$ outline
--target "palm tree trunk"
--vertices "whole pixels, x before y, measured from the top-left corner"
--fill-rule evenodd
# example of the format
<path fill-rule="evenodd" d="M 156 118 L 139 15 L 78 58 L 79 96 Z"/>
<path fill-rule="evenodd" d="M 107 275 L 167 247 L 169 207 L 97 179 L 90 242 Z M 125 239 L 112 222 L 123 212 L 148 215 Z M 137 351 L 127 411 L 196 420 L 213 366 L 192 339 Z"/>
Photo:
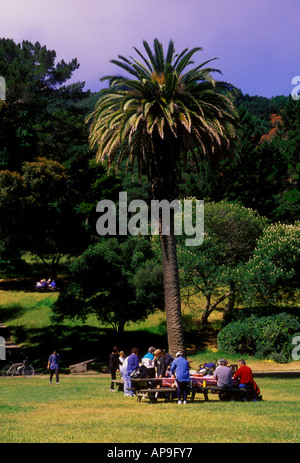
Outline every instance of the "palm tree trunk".
<path fill-rule="evenodd" d="M 174 356 L 179 351 L 185 354 L 185 347 L 184 336 L 181 313 L 181 303 L 179 277 L 176 242 L 176 238 L 174 232 L 174 209 L 170 208 L 170 223 L 169 234 L 162 234 L 162 215 L 161 210 L 159 216 L 159 229 L 162 258 L 165 306 L 167 326 L 168 346 L 169 353 Z M 155 155 L 155 162 L 152 158 L 152 195 L 153 199 L 171 201 L 177 198 L 178 188 L 175 172 L 172 169 L 171 155 L 172 145 L 166 136 L 163 141 L 159 136 L 155 141 L 156 150 Z"/>
<path fill-rule="evenodd" d="M 170 219 L 170 235 L 162 235 L 160 222 L 160 239 L 162 254 L 162 259 L 164 282 L 164 288 L 165 306 L 167 326 L 168 345 L 168 349 L 171 355 L 175 356 L 178 351 L 185 353 L 185 347 L 184 336 L 181 313 L 181 303 L 179 278 L 176 243 L 176 238 L 174 234 L 174 215 L 171 210 Z"/>

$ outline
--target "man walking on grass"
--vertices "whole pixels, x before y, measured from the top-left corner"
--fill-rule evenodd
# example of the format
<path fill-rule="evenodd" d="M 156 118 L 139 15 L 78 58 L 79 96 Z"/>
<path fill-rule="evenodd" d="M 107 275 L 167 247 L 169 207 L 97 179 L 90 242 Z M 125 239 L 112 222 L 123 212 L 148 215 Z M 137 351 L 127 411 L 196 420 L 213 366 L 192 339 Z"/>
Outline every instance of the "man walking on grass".
<path fill-rule="evenodd" d="M 50 370 L 50 379 L 49 384 L 52 384 L 52 380 L 54 373 L 56 376 L 56 384 L 59 385 L 59 363 L 60 355 L 58 354 L 56 350 L 55 351 L 54 349 L 53 354 L 51 354 L 48 360 L 48 362 L 47 369 Z"/>

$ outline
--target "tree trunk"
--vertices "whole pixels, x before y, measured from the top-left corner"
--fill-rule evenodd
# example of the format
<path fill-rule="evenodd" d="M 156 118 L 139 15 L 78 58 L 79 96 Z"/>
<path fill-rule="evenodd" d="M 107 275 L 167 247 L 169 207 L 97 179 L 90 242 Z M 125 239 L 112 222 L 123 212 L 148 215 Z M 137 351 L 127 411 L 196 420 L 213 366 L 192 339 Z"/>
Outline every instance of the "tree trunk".
<path fill-rule="evenodd" d="M 170 225 L 169 234 L 162 235 L 162 215 L 160 210 L 159 219 L 159 230 L 162 255 L 165 306 L 167 326 L 168 346 L 169 353 L 173 356 L 179 351 L 185 354 L 185 346 L 181 312 L 181 302 L 176 242 L 176 238 L 174 232 L 174 209 L 170 208 Z M 166 200 L 170 202 L 178 197 L 178 188 L 176 174 L 172 165 L 172 153 L 173 147 L 167 136 L 163 141 L 158 135 L 154 144 L 156 148 L 155 159 L 153 157 L 151 170 L 152 176 L 152 196 L 154 200 Z"/>
<path fill-rule="evenodd" d="M 200 319 L 200 324 L 204 324 L 203 325 L 207 323 L 210 312 L 209 311 L 211 303 L 211 295 L 210 293 L 207 297 L 206 295 L 206 303 L 204 311 Z"/>
<path fill-rule="evenodd" d="M 234 286 L 232 284 L 231 289 L 231 293 L 228 300 L 227 306 L 225 308 L 224 315 L 224 319 L 227 323 L 228 322 L 232 321 L 234 311 L 235 299 L 236 295 Z"/>
<path fill-rule="evenodd" d="M 170 235 L 162 235 L 160 223 L 160 239 L 162 254 L 162 258 L 164 281 L 164 288 L 165 306 L 167 326 L 168 346 L 169 353 L 173 356 L 179 351 L 185 354 L 185 346 L 181 312 L 181 304 L 179 278 L 176 244 L 176 238 L 174 234 L 174 217 L 171 211 L 171 226 Z"/>
<path fill-rule="evenodd" d="M 205 324 L 208 322 L 208 318 L 211 314 L 217 307 L 220 303 L 224 301 L 226 298 L 231 296 L 231 291 L 229 291 L 212 304 L 211 303 L 211 295 L 210 295 L 206 297 L 206 304 L 205 309 L 201 317 L 200 322 L 201 324 Z"/>
<path fill-rule="evenodd" d="M 123 334 L 124 332 L 124 326 L 125 328 L 126 321 L 119 321 L 117 328 L 117 333 L 119 334 Z"/>

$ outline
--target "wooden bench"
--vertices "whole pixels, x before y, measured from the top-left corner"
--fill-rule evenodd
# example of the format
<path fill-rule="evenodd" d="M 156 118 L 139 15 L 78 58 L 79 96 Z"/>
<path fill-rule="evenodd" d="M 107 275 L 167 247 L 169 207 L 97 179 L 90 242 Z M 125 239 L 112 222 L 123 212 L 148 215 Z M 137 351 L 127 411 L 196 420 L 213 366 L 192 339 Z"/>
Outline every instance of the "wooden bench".
<path fill-rule="evenodd" d="M 245 399 L 248 400 L 253 400 L 253 390 L 250 388 L 232 388 L 228 389 L 222 388 L 215 386 L 209 386 L 207 387 L 194 387 L 190 389 L 188 395 L 191 395 L 191 402 L 193 402 L 196 394 L 200 393 L 204 395 L 204 400 L 209 402 L 209 393 L 216 394 L 218 395 L 220 400 L 223 401 L 237 400 L 241 401 Z M 159 396 L 163 394 L 166 399 L 166 393 L 170 394 L 169 398 L 171 403 L 177 395 L 177 388 L 167 387 L 153 387 L 151 388 L 141 388 L 137 390 L 131 387 L 131 390 L 135 390 L 138 402 L 140 402 L 142 398 L 148 398 L 151 403 L 156 403 Z"/>
<path fill-rule="evenodd" d="M 227 388 L 223 388 L 216 386 L 208 386 L 206 387 L 193 387 L 191 390 L 192 395 L 191 400 L 193 401 L 196 393 L 201 393 L 204 395 L 205 401 L 209 401 L 208 393 L 217 394 L 219 395 L 219 399 L 223 401 L 227 401 L 234 400 L 240 401 L 245 399 L 248 400 L 253 400 L 253 389 L 249 388 L 242 388 L 236 387 L 225 389 Z"/>
<path fill-rule="evenodd" d="M 117 379 L 115 380 L 110 381 L 115 384 L 118 388 L 117 390 L 120 391 L 124 391 L 124 384 L 123 380 L 119 379 L 118 381 Z"/>
<path fill-rule="evenodd" d="M 88 365 L 96 360 L 96 358 L 81 362 L 77 364 L 71 365 L 69 366 L 70 374 L 79 373 L 86 373 L 88 368 Z"/>
<path fill-rule="evenodd" d="M 176 388 L 168 387 L 155 388 L 157 387 L 154 388 L 140 389 L 139 390 L 136 394 L 138 402 L 139 400 L 140 402 L 142 398 L 146 398 L 147 397 L 150 401 L 151 403 L 155 403 L 159 397 L 159 395 L 163 395 L 166 400 L 168 400 L 173 401 L 174 397 L 178 394 Z M 165 394 L 169 394 L 169 398 L 167 395 Z"/>

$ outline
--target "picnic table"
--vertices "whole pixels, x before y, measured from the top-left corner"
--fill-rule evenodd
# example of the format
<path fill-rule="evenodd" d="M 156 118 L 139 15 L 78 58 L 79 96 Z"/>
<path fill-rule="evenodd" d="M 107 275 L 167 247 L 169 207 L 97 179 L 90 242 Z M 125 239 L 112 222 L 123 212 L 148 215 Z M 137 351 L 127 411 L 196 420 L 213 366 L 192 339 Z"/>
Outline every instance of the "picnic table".
<path fill-rule="evenodd" d="M 162 381 L 163 383 L 163 378 L 159 378 L 155 377 L 156 378 L 131 378 L 131 382 L 132 386 L 131 388 L 137 397 L 138 402 L 143 398 L 148 398 L 152 402 L 156 402 L 159 394 L 161 397 L 162 393 L 165 399 L 168 392 L 170 400 L 172 400 L 176 394 L 176 390 L 170 386 L 163 386 Z"/>
<path fill-rule="evenodd" d="M 220 400 L 229 400 L 233 399 L 237 400 L 241 400 L 245 397 L 250 399 L 250 395 L 252 398 L 252 388 L 247 388 L 243 389 L 239 388 L 239 381 L 232 379 L 233 387 L 229 389 L 222 388 L 217 386 L 217 380 L 211 375 L 195 375 L 190 377 L 190 391 L 191 401 L 194 401 L 195 395 L 198 394 L 203 394 L 205 402 L 209 400 L 209 393 L 216 394 L 218 395 Z M 159 397 L 166 398 L 171 401 L 177 397 L 177 389 L 174 385 L 176 379 L 169 377 L 163 378 L 131 378 L 132 388 L 136 395 L 139 402 L 143 398 L 148 398 L 152 402 L 156 402 Z"/>

